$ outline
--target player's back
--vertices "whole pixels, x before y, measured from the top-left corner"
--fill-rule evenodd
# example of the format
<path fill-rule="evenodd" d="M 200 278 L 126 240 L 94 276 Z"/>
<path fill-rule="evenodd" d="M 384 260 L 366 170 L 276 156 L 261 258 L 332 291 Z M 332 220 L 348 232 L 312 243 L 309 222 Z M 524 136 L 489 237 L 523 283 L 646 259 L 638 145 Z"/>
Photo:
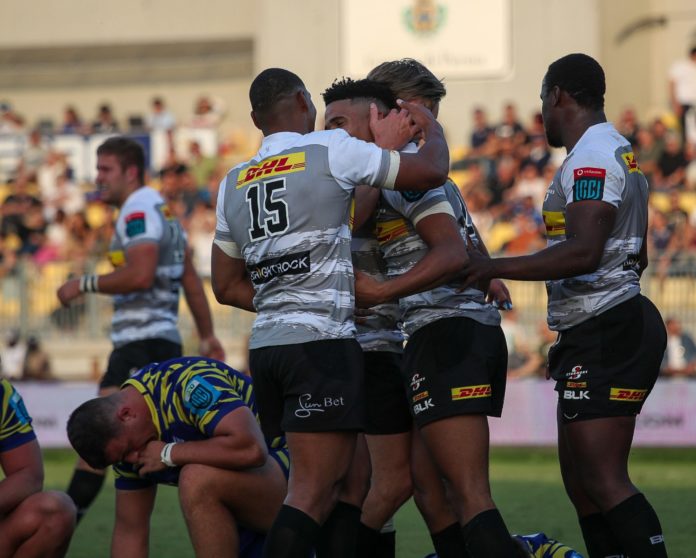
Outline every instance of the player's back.
<path fill-rule="evenodd" d="M 354 303 L 350 227 L 353 189 L 359 178 L 374 183 L 383 167 L 382 150 L 351 138 L 341 130 L 305 134 L 282 132 L 266 137 L 259 153 L 251 160 L 232 169 L 222 183 L 218 203 L 218 229 L 215 235 L 234 241 L 244 259 L 255 290 L 254 304 L 258 314 L 250 341 L 250 348 L 352 337 L 355 331 L 352 319 Z M 229 231 L 220 231 L 221 221 L 229 227 Z M 366 154 L 367 160 L 359 156 Z"/>

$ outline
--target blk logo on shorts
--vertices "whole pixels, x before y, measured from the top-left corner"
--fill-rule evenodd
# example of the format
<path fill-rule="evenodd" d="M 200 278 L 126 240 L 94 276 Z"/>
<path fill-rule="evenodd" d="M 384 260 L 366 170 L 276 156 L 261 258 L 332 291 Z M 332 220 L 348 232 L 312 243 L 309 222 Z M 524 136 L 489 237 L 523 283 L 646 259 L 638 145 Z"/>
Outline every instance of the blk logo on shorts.
<path fill-rule="evenodd" d="M 564 390 L 563 394 L 563 398 L 567 400 L 590 400 L 589 392 L 585 390 L 578 391 Z"/>
<path fill-rule="evenodd" d="M 435 407 L 435 404 L 433 403 L 431 397 L 413 405 L 414 414 L 417 415 L 431 408 Z"/>

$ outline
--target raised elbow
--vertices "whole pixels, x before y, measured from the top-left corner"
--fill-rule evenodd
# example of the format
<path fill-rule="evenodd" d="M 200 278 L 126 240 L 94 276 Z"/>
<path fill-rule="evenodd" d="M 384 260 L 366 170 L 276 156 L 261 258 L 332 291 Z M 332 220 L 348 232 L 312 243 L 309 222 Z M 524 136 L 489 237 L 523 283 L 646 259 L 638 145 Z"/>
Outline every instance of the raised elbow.
<path fill-rule="evenodd" d="M 266 446 L 261 444 L 257 443 L 249 447 L 247 453 L 247 466 L 250 468 L 255 468 L 263 466 L 266 462 L 268 458 L 268 452 Z"/>

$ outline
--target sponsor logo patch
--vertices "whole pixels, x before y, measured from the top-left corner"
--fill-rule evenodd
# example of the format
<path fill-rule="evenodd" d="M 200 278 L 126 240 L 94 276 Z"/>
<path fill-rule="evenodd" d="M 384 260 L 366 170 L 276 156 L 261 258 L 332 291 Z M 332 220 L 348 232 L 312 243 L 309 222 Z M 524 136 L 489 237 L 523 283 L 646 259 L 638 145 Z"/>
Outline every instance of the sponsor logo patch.
<path fill-rule="evenodd" d="M 30 424 L 32 420 L 26 408 L 23 400 L 19 393 L 13 389 L 13 392 L 9 399 L 9 404 L 14 412 L 17 419 L 22 425 Z"/>
<path fill-rule="evenodd" d="M 563 399 L 570 400 L 590 400 L 589 392 L 584 390 L 578 391 L 564 390 L 563 395 Z"/>
<path fill-rule="evenodd" d="M 126 236 L 131 237 L 144 233 L 146 224 L 145 221 L 145 212 L 135 212 L 126 216 L 125 218 Z"/>
<path fill-rule="evenodd" d="M 280 257 L 262 261 L 252 266 L 246 266 L 252 282 L 257 285 L 263 284 L 277 277 L 285 275 L 297 275 L 306 273 L 310 271 L 310 255 L 309 251 L 299 253 L 291 254 Z"/>
<path fill-rule="evenodd" d="M 610 392 L 609 399 L 614 401 L 635 402 L 639 402 L 644 400 L 647 394 L 647 390 L 624 388 L 611 387 Z"/>
<path fill-rule="evenodd" d="M 408 227 L 406 221 L 403 219 L 395 219 L 388 221 L 378 222 L 376 226 L 376 236 L 379 243 L 382 244 L 387 243 L 408 235 Z"/>
<path fill-rule="evenodd" d="M 240 172 L 236 185 L 237 190 L 255 181 L 260 178 L 264 178 L 297 172 L 303 172 L 306 168 L 306 163 L 305 152 L 301 152 L 280 156 L 272 157 L 264 160 L 257 165 L 249 167 L 244 171 Z"/>
<path fill-rule="evenodd" d="M 431 408 L 435 407 L 435 404 L 433 403 L 431 398 L 428 398 L 419 403 L 413 405 L 414 414 L 417 415 Z"/>
<path fill-rule="evenodd" d="M 404 199 L 408 202 L 415 202 L 423 198 L 425 191 L 402 191 L 401 194 Z"/>
<path fill-rule="evenodd" d="M 633 152 L 629 152 L 627 153 L 623 153 L 621 156 L 628 169 L 629 174 L 636 172 L 641 172 L 636 160 Z"/>
<path fill-rule="evenodd" d="M 582 389 L 587 387 L 587 382 L 583 381 L 584 382 L 567 381 L 566 384 L 566 388 L 571 389 Z"/>
<path fill-rule="evenodd" d="M 220 392 L 208 382 L 201 378 L 194 378 L 188 384 L 185 389 L 184 396 L 184 403 L 196 413 L 200 414 L 210 409 L 216 403 L 220 396 Z"/>
<path fill-rule="evenodd" d="M 484 385 L 479 385 L 459 387 L 451 388 L 451 398 L 453 401 L 467 399 L 491 397 L 492 391 L 490 384 L 482 384 Z"/>
<path fill-rule="evenodd" d="M 587 374 L 588 371 L 585 368 L 584 370 L 582 365 L 575 365 L 571 370 L 571 371 L 566 373 L 566 378 L 570 380 L 576 380 Z"/>
<path fill-rule="evenodd" d="M 311 393 L 306 393 L 299 396 L 298 401 L 298 407 L 294 412 L 295 416 L 299 418 L 307 418 L 316 413 L 323 413 L 327 410 L 325 409 L 346 406 L 343 397 L 325 397 L 318 401 L 313 401 Z"/>
<path fill-rule="evenodd" d="M 574 168 L 573 201 L 594 200 L 602 200 L 606 175 L 606 170 L 601 168 L 584 167 L 575 169 Z"/>
<path fill-rule="evenodd" d="M 640 258 L 639 254 L 628 254 L 623 264 L 623 271 L 631 270 L 638 271 L 639 269 L 639 264 Z"/>
<path fill-rule="evenodd" d="M 429 392 L 427 390 L 422 392 L 421 392 L 413 396 L 412 400 L 414 403 L 429 396 Z"/>
<path fill-rule="evenodd" d="M 546 230 L 546 236 L 551 237 L 565 235 L 565 216 L 563 212 L 549 211 L 543 211 L 543 218 Z"/>
<path fill-rule="evenodd" d="M 656 535 L 649 537 L 649 539 L 652 545 L 660 544 L 664 543 L 664 538 L 662 534 L 658 535 Z"/>

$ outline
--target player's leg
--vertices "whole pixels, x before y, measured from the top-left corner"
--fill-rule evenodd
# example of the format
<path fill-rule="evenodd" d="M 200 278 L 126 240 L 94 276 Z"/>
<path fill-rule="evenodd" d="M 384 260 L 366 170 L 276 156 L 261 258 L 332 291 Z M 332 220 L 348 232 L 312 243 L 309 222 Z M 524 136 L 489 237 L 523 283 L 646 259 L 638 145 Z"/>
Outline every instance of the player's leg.
<path fill-rule="evenodd" d="M 0 522 L 0 556 L 19 558 L 59 558 L 65 555 L 74 529 L 76 512 L 74 504 L 64 493 L 50 491 L 34 494 L 28 498 Z"/>
<path fill-rule="evenodd" d="M 413 481 L 413 492 L 414 500 L 426 524 L 436 552 L 439 558 L 461 558 L 464 542 L 461 526 L 453 508 L 442 476 L 436 467 L 426 447 L 419 431 L 414 429 L 412 437 L 412 451 L 411 462 Z"/>
<path fill-rule="evenodd" d="M 264 532 L 270 529 L 273 520 L 281 506 L 286 493 L 287 481 L 278 463 L 270 456 L 264 465 L 257 468 L 237 471 L 227 470 L 201 465 L 187 465 L 183 467 L 179 479 L 179 500 L 196 555 L 203 557 L 232 556 L 231 550 L 239 547 L 238 523 L 254 530 Z"/>
<path fill-rule="evenodd" d="M 586 494 L 582 486 L 578 470 L 574 461 L 567 439 L 566 431 L 561 422 L 562 413 L 559 405 L 558 440 L 558 451 L 560 467 L 563 481 L 567 493 L 576 510 L 584 541 L 588 552 L 589 558 L 611 556 L 624 557 L 624 552 L 602 512 Z"/>

